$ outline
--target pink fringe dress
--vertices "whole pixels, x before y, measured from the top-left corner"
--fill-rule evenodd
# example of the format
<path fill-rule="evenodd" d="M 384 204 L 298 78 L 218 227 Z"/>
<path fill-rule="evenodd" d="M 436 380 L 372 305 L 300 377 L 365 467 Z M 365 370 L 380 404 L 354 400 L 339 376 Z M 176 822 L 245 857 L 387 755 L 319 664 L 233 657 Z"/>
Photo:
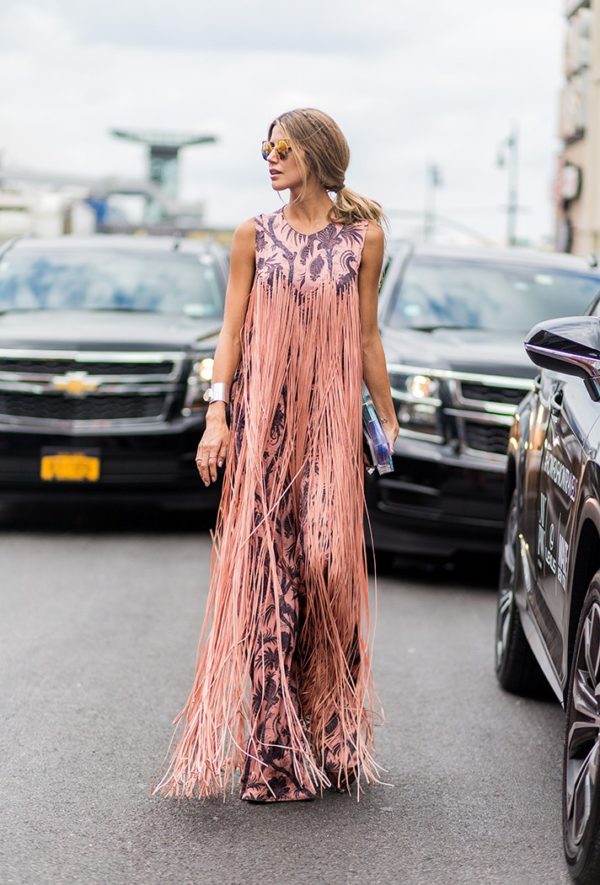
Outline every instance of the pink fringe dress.
<path fill-rule="evenodd" d="M 167 770 L 152 792 L 164 795 L 207 798 L 233 790 L 234 773 L 239 770 L 241 798 L 268 801 L 308 799 L 327 786 L 348 790 L 353 782 L 379 782 L 379 767 L 372 757 L 375 691 L 371 679 L 367 560 L 364 532 L 364 475 L 361 416 L 362 358 L 357 277 L 368 221 L 346 225 L 332 223 L 308 236 L 293 230 L 280 210 L 256 217 L 256 271 L 241 336 L 241 358 L 232 381 L 230 399 L 230 435 L 210 562 L 209 597 L 198 649 L 194 683 L 186 703 L 174 721 L 181 731 Z"/>

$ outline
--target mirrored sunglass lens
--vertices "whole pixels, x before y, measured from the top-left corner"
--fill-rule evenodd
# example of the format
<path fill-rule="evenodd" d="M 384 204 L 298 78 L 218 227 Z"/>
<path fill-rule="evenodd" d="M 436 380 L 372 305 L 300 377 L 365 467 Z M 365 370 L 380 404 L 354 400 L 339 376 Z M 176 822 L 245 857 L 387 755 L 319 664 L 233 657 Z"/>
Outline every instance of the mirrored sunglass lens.
<path fill-rule="evenodd" d="M 281 140 L 275 144 L 266 141 L 262 142 L 261 150 L 263 158 L 266 160 L 273 150 L 277 152 L 279 159 L 285 159 L 289 153 L 290 147 L 285 141 Z"/>

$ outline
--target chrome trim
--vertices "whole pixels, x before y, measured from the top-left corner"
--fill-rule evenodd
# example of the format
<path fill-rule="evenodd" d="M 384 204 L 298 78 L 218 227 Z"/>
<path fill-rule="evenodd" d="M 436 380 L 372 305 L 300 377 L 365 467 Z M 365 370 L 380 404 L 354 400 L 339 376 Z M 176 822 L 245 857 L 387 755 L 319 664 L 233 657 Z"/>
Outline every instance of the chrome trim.
<path fill-rule="evenodd" d="M 499 414 L 510 417 L 511 420 L 519 404 L 512 405 L 493 401 L 473 400 L 460 397 L 456 398 L 462 405 L 469 406 L 475 410 L 478 406 L 481 411 L 491 414 Z"/>
<path fill-rule="evenodd" d="M 556 350 L 552 348 L 536 346 L 527 342 L 524 345 L 527 352 L 551 357 L 560 362 L 564 362 L 576 366 L 585 372 L 586 376 L 594 380 L 600 379 L 600 360 L 587 357 L 567 351 Z"/>
<path fill-rule="evenodd" d="M 81 362 L 89 362 L 93 361 L 104 362 L 144 362 L 153 363 L 174 360 L 181 360 L 183 352 L 153 351 L 73 351 L 67 350 L 0 348 L 0 357 L 70 359 Z"/>
<path fill-rule="evenodd" d="M 126 384 L 143 384 L 145 379 L 148 379 L 148 383 L 164 383 L 175 382 L 180 372 L 180 363 L 171 373 L 163 375 L 158 373 L 129 375 L 119 374 L 114 375 L 85 373 L 85 378 L 100 384 L 116 384 L 122 382 Z M 64 377 L 69 371 L 62 373 L 48 373 L 0 372 L 0 386 L 4 387 L 6 383 L 10 383 L 16 376 L 21 383 L 38 383 Z"/>
<path fill-rule="evenodd" d="M 464 444 L 461 451 L 465 454 L 475 458 L 479 458 L 483 461 L 496 463 L 504 466 L 507 462 L 507 455 L 494 452 L 484 449 L 475 449 Z"/>
<path fill-rule="evenodd" d="M 145 431 L 159 434 L 176 432 L 178 428 L 186 426 L 194 426 L 202 421 L 202 416 L 193 416 L 187 417 L 176 414 L 173 419 L 168 421 L 164 418 L 149 417 L 136 419 L 120 419 L 101 421 L 97 419 L 68 421 L 64 419 L 49 419 L 37 424 L 32 418 L 11 416 L 15 421 L 10 421 L 4 416 L 0 416 L 0 431 L 7 433 L 17 432 L 32 433 L 38 433 L 42 430 L 50 432 L 90 436 L 104 434 L 108 431 L 118 434 L 124 434 L 132 432 Z"/>
<path fill-rule="evenodd" d="M 140 382 L 119 384 L 114 383 L 103 384 L 100 380 L 98 387 L 93 391 L 87 392 L 81 396 L 69 395 L 55 388 L 52 383 L 34 383 L 23 381 L 4 382 L 0 380 L 0 392 L 29 393 L 40 395 L 51 394 L 55 396 L 62 395 L 69 399 L 101 397 L 105 395 L 115 396 L 135 393 L 146 395 L 166 394 L 177 390 L 178 385 L 170 382 L 144 384 Z"/>
<path fill-rule="evenodd" d="M 77 364 L 83 365 L 91 363 L 106 363 L 108 368 L 111 364 L 144 363 L 150 365 L 166 362 L 172 362 L 173 366 L 171 371 L 163 374 L 153 373 L 112 374 L 108 372 L 98 373 L 85 373 L 89 379 L 102 383 L 144 383 L 149 379 L 149 383 L 175 381 L 179 377 L 186 354 L 181 352 L 159 351 L 86 351 L 15 349 L 0 348 L 0 359 L 29 359 L 39 361 L 41 369 L 45 360 L 60 360 L 74 363 L 73 368 L 65 370 L 64 375 L 71 371 L 77 371 Z M 16 376 L 21 381 L 49 381 L 55 377 L 60 377 L 61 373 L 55 371 L 23 372 L 16 369 L 12 371 L 0 370 L 0 383 L 13 380 Z"/>
<path fill-rule="evenodd" d="M 434 407 L 441 407 L 442 403 L 441 399 L 434 397 L 415 397 L 405 392 L 401 392 L 397 388 L 391 387 L 390 389 L 393 398 L 397 399 L 403 402 L 407 402 L 413 404 L 419 404 L 430 405 Z"/>
<path fill-rule="evenodd" d="M 420 433 L 416 431 L 409 430 L 401 425 L 397 439 L 404 438 L 427 442 L 439 445 L 444 443 L 444 437 L 438 434 Z"/>
<path fill-rule="evenodd" d="M 513 418 L 512 416 L 492 414 L 485 412 L 477 412 L 464 409 L 450 408 L 445 408 L 445 414 L 451 415 L 481 424 L 489 424 L 508 427 L 512 427 Z"/>
<path fill-rule="evenodd" d="M 17 416 L 0 414 L 0 427 L 4 425 L 8 427 L 16 426 L 24 428 L 65 431 L 71 432 L 84 431 L 101 431 L 113 428 L 124 428 L 130 426 L 139 429 L 144 426 L 155 426 L 159 423 L 164 424 L 167 409 L 163 408 L 162 412 L 155 416 L 146 416 L 138 418 L 102 419 L 95 418 L 74 420 L 50 418 L 38 418 L 30 416 Z"/>
<path fill-rule="evenodd" d="M 421 366 L 416 366 L 401 364 L 387 363 L 388 372 L 396 372 L 400 374 L 422 374 L 444 380 L 467 380 L 491 386 L 510 386 L 528 391 L 532 389 L 533 379 L 518 378 L 510 376 L 490 375 L 442 369 L 434 369 Z"/>

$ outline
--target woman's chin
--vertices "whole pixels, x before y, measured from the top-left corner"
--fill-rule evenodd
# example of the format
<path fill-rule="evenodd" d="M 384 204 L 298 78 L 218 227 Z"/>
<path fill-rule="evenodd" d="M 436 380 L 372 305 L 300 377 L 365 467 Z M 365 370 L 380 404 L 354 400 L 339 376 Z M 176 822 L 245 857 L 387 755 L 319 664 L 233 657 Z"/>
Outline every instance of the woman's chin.
<path fill-rule="evenodd" d="M 275 179 L 276 180 L 272 180 L 271 185 L 273 190 L 278 192 L 284 190 L 286 190 L 289 186 L 282 183 Z"/>

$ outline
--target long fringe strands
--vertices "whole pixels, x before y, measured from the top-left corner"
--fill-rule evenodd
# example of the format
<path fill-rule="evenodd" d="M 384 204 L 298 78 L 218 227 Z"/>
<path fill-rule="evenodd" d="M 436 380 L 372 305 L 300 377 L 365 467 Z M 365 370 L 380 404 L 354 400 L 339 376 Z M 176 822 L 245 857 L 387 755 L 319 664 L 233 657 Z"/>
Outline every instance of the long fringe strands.
<path fill-rule="evenodd" d="M 351 283 L 336 290 L 335 280 L 318 282 L 310 291 L 298 291 L 278 269 L 269 279 L 257 273 L 249 298 L 246 321 L 242 329 L 240 371 L 232 387 L 230 433 L 221 500 L 211 548 L 209 595 L 198 647 L 194 683 L 184 706 L 173 723 L 180 734 L 166 771 L 152 792 L 171 797 L 208 798 L 234 789 L 234 772 L 242 769 L 246 758 L 246 740 L 256 730 L 249 691 L 252 657 L 265 581 L 272 599 L 279 596 L 274 517 L 285 494 L 302 495 L 300 523 L 306 608 L 297 651 L 300 663 L 299 714 L 291 693 L 284 664 L 279 611 L 275 605 L 281 693 L 289 728 L 289 745 L 296 775 L 310 778 L 317 789 L 332 786 L 325 767 L 332 732 L 341 751 L 338 787 L 356 781 L 359 798 L 362 780 L 379 784 L 381 768 L 373 759 L 373 724 L 384 715 L 373 685 L 371 670 L 372 635 L 369 619 L 367 558 L 363 525 L 365 509 L 361 419 L 362 367 L 358 295 Z M 264 460 L 276 415 L 283 421 L 282 442 L 267 479 Z M 242 411 L 241 445 L 236 453 L 236 429 Z"/>

